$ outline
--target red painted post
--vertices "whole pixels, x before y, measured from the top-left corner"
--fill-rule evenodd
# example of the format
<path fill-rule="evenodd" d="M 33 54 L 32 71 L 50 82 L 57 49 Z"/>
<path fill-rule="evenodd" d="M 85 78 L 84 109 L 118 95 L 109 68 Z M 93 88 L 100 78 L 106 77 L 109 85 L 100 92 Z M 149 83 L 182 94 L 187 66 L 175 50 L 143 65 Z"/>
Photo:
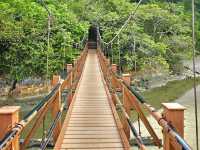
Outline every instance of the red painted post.
<path fill-rule="evenodd" d="M 70 92 L 67 99 L 67 103 L 68 109 L 70 105 L 73 98 L 73 90 L 72 92 L 73 86 L 73 72 L 71 72 L 70 75 L 70 83 L 69 88 L 70 86 Z"/>
<path fill-rule="evenodd" d="M 181 105 L 177 103 L 162 103 L 163 107 L 164 107 L 163 116 L 173 127 L 175 127 L 180 136 L 184 137 L 184 111 L 186 108 Z M 164 145 L 163 143 L 164 150 L 182 150 L 182 147 L 177 143 L 173 142 L 173 141 L 170 137 L 167 131 L 163 131 L 163 135 Z"/>
<path fill-rule="evenodd" d="M 67 74 L 72 68 L 72 64 L 67 64 Z"/>
<path fill-rule="evenodd" d="M 53 87 L 56 86 L 56 85 L 60 80 L 61 79 L 59 75 L 53 75 L 52 83 L 51 84 Z"/>
<path fill-rule="evenodd" d="M 130 108 L 131 110 L 130 104 L 128 100 L 126 89 L 123 85 L 122 93 L 123 91 L 123 105 L 125 109 L 127 114 L 128 114 L 129 117 L 131 113 Z M 130 128 L 128 123 L 126 119 L 124 124 L 123 122 L 124 126 L 124 128 L 127 138 L 130 139 Z M 122 76 L 122 80 L 129 86 L 130 86 L 130 82 L 131 82 L 130 78 L 130 74 L 123 74 Z"/>
<path fill-rule="evenodd" d="M 131 113 L 130 112 L 130 102 L 129 104 L 128 99 L 125 87 L 124 86 L 122 90 L 123 96 L 123 106 L 125 110 L 128 115 L 129 117 Z M 123 126 L 125 134 L 126 134 L 127 139 L 130 139 L 130 128 L 126 118 L 124 117 L 122 121 Z"/>
<path fill-rule="evenodd" d="M 117 73 L 117 65 L 116 64 L 112 64 L 112 71 L 113 73 Z"/>
<path fill-rule="evenodd" d="M 80 65 L 81 61 L 81 57 L 79 56 L 78 55 L 77 64 L 77 77 L 79 77 L 80 73 L 80 67 L 83 67 L 81 66 Z"/>
<path fill-rule="evenodd" d="M 18 106 L 5 106 L 0 108 L 0 122 L 1 120 L 0 127 L 0 140 L 4 139 L 3 138 L 9 130 L 11 130 L 16 124 L 17 123 L 19 122 L 19 113 L 20 107 Z M 7 149 L 8 150 L 17 150 L 21 149 L 19 147 L 19 135 L 17 135 L 12 141 L 10 145 Z"/>
<path fill-rule="evenodd" d="M 75 59 L 73 63 L 73 67 L 76 67 L 73 74 L 73 78 L 76 79 L 77 77 L 77 59 Z"/>
<path fill-rule="evenodd" d="M 58 91 L 55 99 L 52 106 L 52 116 L 54 120 L 55 118 L 56 117 L 58 112 L 60 111 L 61 105 L 61 90 L 60 87 Z M 61 121 L 60 119 L 57 123 L 55 128 L 53 132 L 53 142 L 56 143 L 56 142 L 61 130 L 61 125 L 62 127 L 61 122 Z M 60 82 L 61 77 L 58 75 L 54 75 L 53 78 L 52 82 L 52 86 L 54 86 L 58 83 Z"/>
<path fill-rule="evenodd" d="M 106 59 L 106 62 L 109 67 L 110 65 L 110 59 L 108 59 L 110 58 Z"/>
<path fill-rule="evenodd" d="M 69 72 L 72 70 L 73 66 L 72 64 L 67 64 L 67 74 L 68 76 L 71 76 L 71 74 L 69 75 Z M 70 83 L 70 85 L 69 84 L 66 85 L 66 89 L 69 89 L 70 86 L 71 86 L 71 83 Z M 71 81 L 70 81 L 71 82 Z"/>
<path fill-rule="evenodd" d="M 122 74 L 122 79 L 129 87 L 131 84 L 131 78 L 130 74 Z"/>

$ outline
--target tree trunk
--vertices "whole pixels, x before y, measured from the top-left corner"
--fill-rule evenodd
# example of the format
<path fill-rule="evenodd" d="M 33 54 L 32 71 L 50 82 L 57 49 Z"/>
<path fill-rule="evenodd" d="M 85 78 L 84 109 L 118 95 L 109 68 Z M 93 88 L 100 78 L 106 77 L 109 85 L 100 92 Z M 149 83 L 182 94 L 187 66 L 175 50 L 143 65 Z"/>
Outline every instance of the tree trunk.
<path fill-rule="evenodd" d="M 11 87 L 10 87 L 8 95 L 12 95 L 12 91 L 16 89 L 17 79 L 15 79 L 12 83 Z"/>

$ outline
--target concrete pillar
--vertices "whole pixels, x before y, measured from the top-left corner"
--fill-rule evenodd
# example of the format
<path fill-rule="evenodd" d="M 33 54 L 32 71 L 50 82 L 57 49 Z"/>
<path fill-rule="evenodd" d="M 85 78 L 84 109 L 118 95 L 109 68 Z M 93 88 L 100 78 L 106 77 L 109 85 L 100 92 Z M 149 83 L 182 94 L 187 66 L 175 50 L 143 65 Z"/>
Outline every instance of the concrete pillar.
<path fill-rule="evenodd" d="M 184 111 L 186 108 L 181 105 L 177 103 L 162 103 L 163 108 L 164 106 L 163 117 L 174 127 L 175 127 L 180 136 L 184 137 Z M 174 142 L 173 141 L 170 137 L 167 131 L 164 131 L 163 134 L 164 145 L 163 143 L 164 150 L 182 150 L 182 148 L 178 143 Z"/>
<path fill-rule="evenodd" d="M 116 64 L 112 64 L 112 69 L 113 73 L 117 73 L 117 65 Z"/>
<path fill-rule="evenodd" d="M 131 78 L 130 74 L 122 74 L 122 79 L 129 87 L 131 84 Z"/>
<path fill-rule="evenodd" d="M 0 108 L 0 123 L 1 121 L 0 126 L 0 140 L 4 139 L 3 138 L 6 134 L 11 129 L 19 122 L 19 113 L 20 107 L 18 106 L 5 106 Z M 19 135 L 17 135 L 12 141 L 11 143 L 7 149 L 8 150 L 17 150 L 21 149 L 19 147 Z"/>

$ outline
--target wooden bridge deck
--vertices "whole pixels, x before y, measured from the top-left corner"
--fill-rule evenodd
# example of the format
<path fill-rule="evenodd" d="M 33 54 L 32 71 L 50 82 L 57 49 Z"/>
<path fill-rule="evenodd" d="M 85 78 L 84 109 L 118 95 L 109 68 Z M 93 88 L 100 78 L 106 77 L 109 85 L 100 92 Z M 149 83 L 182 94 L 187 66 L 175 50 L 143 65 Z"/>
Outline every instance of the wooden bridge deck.
<path fill-rule="evenodd" d="M 118 121 L 116 121 L 116 117 L 114 117 L 116 113 L 114 109 L 112 109 L 112 105 L 109 99 L 109 95 L 106 91 L 106 86 L 103 81 L 104 81 L 101 71 L 100 65 L 98 61 L 98 57 L 96 51 L 97 50 L 89 50 L 83 71 L 82 76 L 79 82 L 72 104 L 71 104 L 67 115 L 60 135 L 56 144 L 55 149 L 90 149 L 116 150 L 120 150 L 125 149 L 124 142 L 124 138 L 122 138 L 121 132 L 119 129 Z"/>

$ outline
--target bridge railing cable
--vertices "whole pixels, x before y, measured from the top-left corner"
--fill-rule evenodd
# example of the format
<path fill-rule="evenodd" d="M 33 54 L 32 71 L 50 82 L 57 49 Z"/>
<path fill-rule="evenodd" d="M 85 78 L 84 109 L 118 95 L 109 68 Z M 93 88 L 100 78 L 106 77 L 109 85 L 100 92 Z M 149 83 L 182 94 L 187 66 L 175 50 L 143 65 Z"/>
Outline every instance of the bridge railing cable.
<path fill-rule="evenodd" d="M 87 55 L 87 49 L 85 49 L 77 60 L 76 63 L 73 68 L 69 71 L 67 76 L 65 80 L 64 81 L 60 80 L 53 88 L 49 93 L 49 94 L 42 99 L 28 114 L 24 116 L 24 118 L 11 129 L 4 137 L 0 142 L 0 150 L 5 150 L 10 144 L 15 137 L 20 134 L 29 123 L 35 118 L 36 118 L 36 120 L 31 130 L 28 134 L 25 140 L 22 144 L 20 149 L 24 150 L 34 132 L 37 128 L 36 128 L 42 119 L 50 108 L 52 107 L 53 103 L 56 99 L 56 97 L 59 97 L 59 93 L 65 89 L 63 88 L 71 89 L 76 88 L 77 82 L 79 79 L 81 75 L 83 66 Z M 63 105 L 62 105 L 59 112 L 58 113 L 54 119 L 54 120 L 51 126 L 53 128 L 55 127 L 54 123 L 56 123 L 60 117 L 63 109 Z M 48 135 L 52 135 L 50 130 Z M 43 147 L 45 147 L 45 141 Z"/>
<path fill-rule="evenodd" d="M 60 120 L 62 116 L 62 112 L 64 108 L 65 104 L 62 104 L 60 111 L 58 112 L 49 129 L 47 134 L 46 138 L 44 138 L 40 145 L 40 149 L 43 150 L 45 150 L 47 146 L 50 141 L 53 134 L 53 132 L 56 126 L 56 124 L 58 121 L 59 120 Z"/>
<path fill-rule="evenodd" d="M 108 84 L 109 80 L 111 80 L 113 87 L 109 86 L 115 90 L 113 91 L 119 91 L 119 89 L 122 93 L 122 99 L 126 98 L 124 99 L 131 97 L 126 95 L 130 95 L 130 93 L 125 86 L 124 86 L 119 82 L 115 81 L 113 81 L 117 79 L 112 77 L 114 77 L 108 66 L 109 62 L 104 59 L 106 59 L 105 56 L 104 57 L 100 51 L 99 50 L 98 56 L 101 58 L 99 58 L 103 74 L 104 74 L 104 77 Z M 160 147 L 161 145 L 160 141 L 157 136 L 152 127 L 146 118 L 143 112 L 142 111 L 141 107 L 139 105 L 135 100 L 131 105 L 136 109 L 140 117 L 150 134 L 153 138 L 155 144 Z M 132 107 L 127 105 L 123 107 L 125 107 L 127 112 L 130 112 L 130 109 L 128 108 Z M 130 120 L 128 121 L 126 117 L 126 119 L 129 125 L 130 124 Z M 129 133 L 127 130 L 127 137 Z M 126 130 L 126 127 L 124 127 L 124 130 Z M 112 95 L 115 97 L 116 97 L 116 95 Z M 122 119 L 122 123 L 123 121 L 125 119 Z M 132 129 L 133 129 L 133 127 L 129 127 Z M 117 87 L 117 88 L 115 87 L 116 85 Z M 116 101 L 115 99 L 114 101 Z M 128 136 L 127 138 L 129 138 Z M 112 79 L 109 79 L 110 78 Z"/>
<path fill-rule="evenodd" d="M 136 139 L 136 142 L 138 146 L 140 149 L 141 150 L 146 150 L 146 148 L 143 141 L 141 137 L 132 123 L 130 118 L 125 109 L 119 98 L 115 92 L 115 91 L 112 87 L 111 79 L 107 78 L 108 79 L 107 81 L 110 88 L 111 89 L 113 90 L 111 92 L 115 98 L 116 102 L 117 100 L 117 105 L 120 109 L 125 117 L 127 121 L 129 126 L 130 126 L 131 131 Z"/>
<path fill-rule="evenodd" d="M 125 27 L 126 29 L 126 27 L 131 20 L 132 19 L 134 19 L 136 15 L 136 13 L 139 7 L 143 0 L 139 0 L 139 1 L 136 6 L 134 10 L 130 13 L 127 19 L 121 27 L 117 32 L 115 35 L 110 41 L 106 42 L 104 41 L 99 32 L 98 33 L 99 39 L 101 42 L 102 43 L 106 45 L 109 45 L 114 42 L 123 30 Z"/>
<path fill-rule="evenodd" d="M 117 91 L 119 87 L 120 88 L 124 87 L 132 94 L 129 99 L 130 103 L 134 103 L 137 101 L 144 106 L 144 107 L 149 113 L 158 123 L 163 129 L 165 131 L 169 134 L 171 138 L 181 146 L 183 150 L 192 150 L 192 149 L 188 143 L 184 140 L 184 138 L 179 135 L 176 129 L 176 128 L 163 118 L 161 114 L 151 105 L 147 103 L 145 99 L 142 95 L 132 88 L 124 81 L 118 76 L 114 73 L 110 67 L 106 57 L 105 57 L 101 51 L 99 51 L 99 57 L 101 64 L 102 62 L 104 66 L 101 65 L 103 71 L 107 79 L 107 76 L 111 76 L 111 77 L 114 82 L 111 81 L 113 86 L 115 87 L 115 91 Z M 137 108 L 136 111 L 138 111 Z"/>

